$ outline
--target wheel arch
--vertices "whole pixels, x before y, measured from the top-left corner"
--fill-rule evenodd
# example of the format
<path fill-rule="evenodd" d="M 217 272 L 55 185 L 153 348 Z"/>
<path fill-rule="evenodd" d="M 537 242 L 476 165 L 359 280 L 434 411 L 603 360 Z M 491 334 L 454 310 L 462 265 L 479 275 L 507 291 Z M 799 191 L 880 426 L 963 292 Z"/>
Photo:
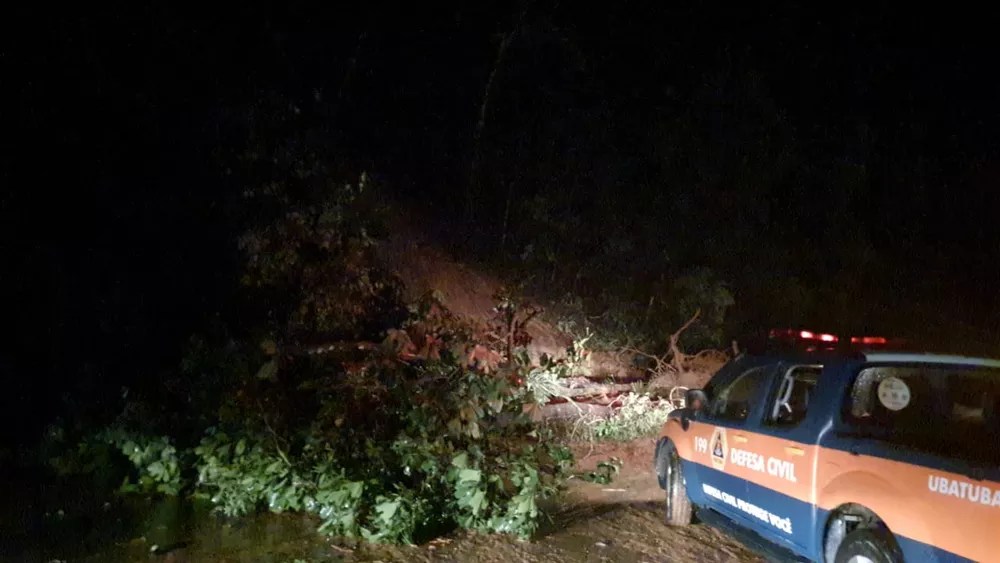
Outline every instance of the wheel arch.
<path fill-rule="evenodd" d="M 661 429 L 658 443 L 665 438 L 669 439 L 677 450 L 679 456 L 683 459 L 691 459 L 692 455 L 691 439 L 681 439 L 686 435 L 686 431 L 679 416 L 670 416 L 664 424 Z"/>
<path fill-rule="evenodd" d="M 837 552 L 846 536 L 857 529 L 870 529 L 884 531 L 895 543 L 895 549 L 900 549 L 896 535 L 892 529 L 880 515 L 866 505 L 852 502 L 846 502 L 831 510 L 823 525 L 823 531 L 821 549 L 822 562 L 831 563 L 835 561 Z"/>
<path fill-rule="evenodd" d="M 817 504 L 822 507 L 834 507 L 831 514 L 841 506 L 860 506 L 878 516 L 894 534 L 898 534 L 901 527 L 905 527 L 908 535 L 923 536 L 927 532 L 920 520 L 909 517 L 913 507 L 922 503 L 922 499 L 897 483 L 869 471 L 849 471 L 838 476 L 825 485 L 818 493 Z"/>

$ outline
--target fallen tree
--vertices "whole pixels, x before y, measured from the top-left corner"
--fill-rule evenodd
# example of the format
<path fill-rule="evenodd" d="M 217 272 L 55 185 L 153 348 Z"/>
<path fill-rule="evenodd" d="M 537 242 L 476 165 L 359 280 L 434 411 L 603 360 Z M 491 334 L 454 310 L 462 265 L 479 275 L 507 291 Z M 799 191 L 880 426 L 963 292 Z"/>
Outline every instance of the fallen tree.
<path fill-rule="evenodd" d="M 629 352 L 653 361 L 653 367 L 649 369 L 650 373 L 649 387 L 659 390 L 669 390 L 679 386 L 701 388 L 715 372 L 731 358 L 730 354 L 724 350 L 708 349 L 702 350 L 694 354 L 687 354 L 680 348 L 680 339 L 683 333 L 699 320 L 701 313 L 700 309 L 677 330 L 668 336 L 667 343 L 667 351 L 661 355 L 655 355 L 633 348 L 628 348 Z"/>
<path fill-rule="evenodd" d="M 667 352 L 661 355 L 653 355 L 631 347 L 625 349 L 626 353 L 646 358 L 654 363 L 648 374 L 647 392 L 637 392 L 634 384 L 594 382 L 585 377 L 568 377 L 558 379 L 562 386 L 558 391 L 551 391 L 550 396 L 538 410 L 542 418 L 571 421 L 570 437 L 574 439 L 595 440 L 627 440 L 656 432 L 662 425 L 671 411 L 684 406 L 684 392 L 690 387 L 700 387 L 730 358 L 727 353 L 717 350 L 704 350 L 696 354 L 685 354 L 679 344 L 681 335 L 698 320 L 701 311 L 697 311 L 690 319 L 667 338 Z"/>
<path fill-rule="evenodd" d="M 320 530 L 337 536 L 406 543 L 425 541 L 457 527 L 529 538 L 541 519 L 540 502 L 558 492 L 572 465 L 572 454 L 549 435 L 549 429 L 532 421 L 525 406 L 533 402 L 531 392 L 511 381 L 529 367 L 474 338 L 475 333 L 430 299 L 416 308 L 416 315 L 376 346 L 347 342 L 322 345 L 323 353 L 262 347 L 277 352 L 255 376 L 248 373 L 224 396 L 215 421 L 196 436 L 173 435 L 168 423 L 148 418 L 148 409 L 129 403 L 115 424 L 88 437 L 54 461 L 65 473 L 99 466 L 92 459 L 119 456 L 134 466 L 123 490 L 127 492 L 201 496 L 211 500 L 227 516 L 238 516 L 259 510 L 307 512 L 316 516 Z M 496 364 L 480 362 L 467 351 L 483 349 L 502 359 Z M 416 340 L 432 343 L 419 349 L 399 343 Z"/>

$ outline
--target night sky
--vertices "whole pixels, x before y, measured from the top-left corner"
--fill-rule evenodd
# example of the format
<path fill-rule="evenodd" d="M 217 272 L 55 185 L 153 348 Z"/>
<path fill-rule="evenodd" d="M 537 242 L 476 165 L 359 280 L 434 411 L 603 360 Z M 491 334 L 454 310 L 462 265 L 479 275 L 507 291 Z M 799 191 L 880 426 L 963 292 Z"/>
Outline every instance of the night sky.
<path fill-rule="evenodd" d="M 764 132 L 785 131 L 800 172 L 770 191 L 740 195 L 739 205 L 766 202 L 774 236 L 802 238 L 816 279 L 845 267 L 831 261 L 845 224 L 862 226 L 878 255 L 899 273 L 889 291 L 897 308 L 932 294 L 948 296 L 935 310 L 942 324 L 962 321 L 992 338 L 998 332 L 996 286 L 1000 278 L 1000 113 L 995 40 L 984 32 L 985 15 L 920 13 L 913 7 L 818 13 L 806 3 L 733 8 L 727 3 L 681 4 L 626 2 L 587 8 L 566 1 L 515 5 L 501 3 L 407 13 L 382 5 L 356 10 L 284 2 L 280 7 L 202 7 L 189 13 L 174 4 L 25 9 L 7 20 L 0 46 L 0 68 L 4 68 L 4 148 L 0 162 L 4 294 L 10 302 L 0 359 L 7 405 L 29 405 L 41 420 L 62 392 L 99 382 L 102 393 L 174 365 L 185 338 L 231 308 L 239 259 L 233 240 L 241 227 L 228 211 L 234 188 L 222 179 L 216 155 L 230 143 L 232 112 L 271 94 L 305 100 L 323 97 L 335 156 L 372 172 L 401 199 L 426 208 L 454 232 L 492 238 L 461 220 L 484 92 L 504 34 L 514 34 L 496 83 L 480 146 L 486 150 L 482 202 L 503 197 L 511 173 L 525 196 L 540 192 L 555 181 L 586 206 L 599 198 L 670 197 L 672 170 L 661 165 L 672 147 L 689 147 L 684 132 L 663 125 L 692 113 L 702 142 L 722 155 L 757 137 L 755 111 Z M 865 167 L 866 177 L 848 198 L 808 187 L 844 163 Z M 726 234 L 725 190 L 710 234 L 683 230 L 693 241 Z M 858 292 L 853 306 L 871 316 L 887 307 L 883 298 Z M 672 217 L 643 217 L 641 209 L 614 220 L 667 225 Z M 787 260 L 768 273 L 774 276 L 802 275 Z M 687 261 L 704 262 L 696 242 L 683 247 Z M 725 274 L 746 261 L 739 255 L 716 266 Z M 745 318 L 765 322 L 767 306 Z M 697 107 L 718 103 L 725 111 Z"/>

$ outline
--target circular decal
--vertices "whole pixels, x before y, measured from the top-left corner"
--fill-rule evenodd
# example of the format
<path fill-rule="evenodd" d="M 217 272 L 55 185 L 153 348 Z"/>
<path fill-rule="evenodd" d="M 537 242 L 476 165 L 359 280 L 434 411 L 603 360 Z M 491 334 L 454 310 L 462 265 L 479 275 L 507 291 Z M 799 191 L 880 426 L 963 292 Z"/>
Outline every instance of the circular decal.
<path fill-rule="evenodd" d="M 886 408 L 892 411 L 899 411 L 906 407 L 909 403 L 911 398 L 910 389 L 904 381 L 895 377 L 889 377 L 880 382 L 877 392 L 879 400 Z"/>

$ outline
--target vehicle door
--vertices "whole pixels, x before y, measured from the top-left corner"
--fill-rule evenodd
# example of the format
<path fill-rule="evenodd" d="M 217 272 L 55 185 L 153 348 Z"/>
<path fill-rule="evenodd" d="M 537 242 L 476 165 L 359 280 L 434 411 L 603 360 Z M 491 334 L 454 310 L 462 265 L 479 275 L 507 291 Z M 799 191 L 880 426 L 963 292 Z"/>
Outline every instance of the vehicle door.
<path fill-rule="evenodd" d="M 861 366 L 846 401 L 843 427 L 824 443 L 825 448 L 844 451 L 852 466 L 881 480 L 879 489 L 863 489 L 859 482 L 855 500 L 882 518 L 895 537 L 906 560 L 995 560 L 1000 550 L 1000 444 L 1000 366 L 933 364 L 914 361 L 874 363 Z"/>
<path fill-rule="evenodd" d="M 755 416 L 760 416 L 774 364 L 767 364 L 751 368 L 713 390 L 708 406 L 697 415 L 698 433 L 695 450 L 701 450 L 702 463 L 697 464 L 695 482 L 708 506 L 744 524 L 751 524 L 752 520 L 745 509 L 746 483 L 747 469 L 730 462 L 732 450 L 746 447 L 751 440 L 747 427 L 748 421 Z"/>
<path fill-rule="evenodd" d="M 818 364 L 783 363 L 777 366 L 775 376 L 769 390 L 763 416 L 748 421 L 746 429 L 752 438 L 743 452 L 735 452 L 732 461 L 749 469 L 746 497 L 765 537 L 801 554 L 811 552 L 813 548 L 816 512 L 813 493 L 815 473 L 814 469 L 818 453 L 817 438 L 823 431 L 824 413 L 829 420 L 829 409 L 824 409 L 817 399 L 823 367 Z"/>

